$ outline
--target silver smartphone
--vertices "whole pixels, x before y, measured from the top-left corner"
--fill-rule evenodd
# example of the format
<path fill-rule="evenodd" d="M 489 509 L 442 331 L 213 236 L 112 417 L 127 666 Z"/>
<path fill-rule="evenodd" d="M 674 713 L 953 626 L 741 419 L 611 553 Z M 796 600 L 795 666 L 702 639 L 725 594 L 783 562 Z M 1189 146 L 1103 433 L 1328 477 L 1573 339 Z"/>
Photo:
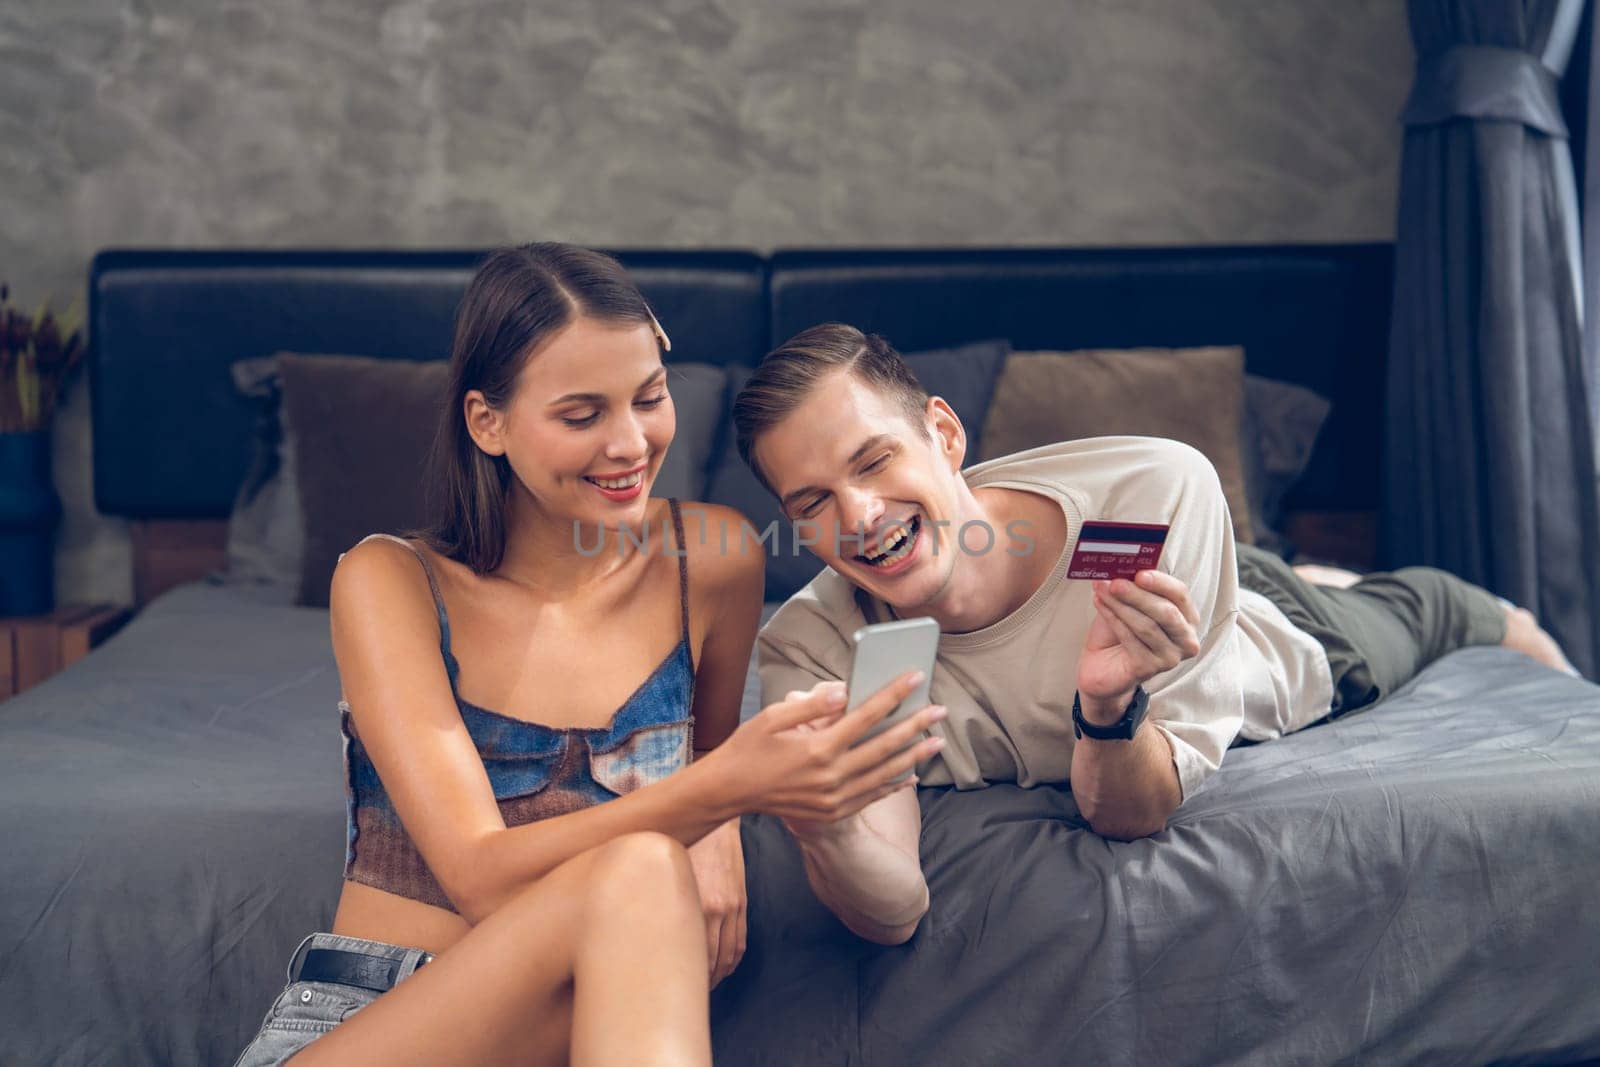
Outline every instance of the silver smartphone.
<path fill-rule="evenodd" d="M 863 743 L 931 703 L 929 692 L 936 659 L 939 631 L 938 623 L 929 616 L 862 626 L 852 634 L 853 658 L 848 689 L 847 710 L 854 710 L 884 687 L 908 671 L 921 670 L 925 678 L 891 713 L 881 720 L 856 743 Z"/>

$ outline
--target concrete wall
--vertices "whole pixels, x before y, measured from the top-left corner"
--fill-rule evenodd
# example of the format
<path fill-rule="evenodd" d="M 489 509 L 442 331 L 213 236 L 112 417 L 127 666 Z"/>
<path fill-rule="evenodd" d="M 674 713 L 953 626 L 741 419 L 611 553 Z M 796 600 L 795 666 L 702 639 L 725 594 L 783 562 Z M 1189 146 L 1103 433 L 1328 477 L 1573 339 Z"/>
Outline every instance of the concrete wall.
<path fill-rule="evenodd" d="M 539 237 L 606 245 L 1157 244 L 1380 240 L 1392 237 L 1399 140 L 1395 118 L 1410 80 L 1411 52 L 1401 0 L 675 0 L 659 4 L 482 0 L 12 0 L 0 9 L 0 267 L 24 302 L 81 292 L 89 257 L 111 245 L 486 245 Z M 62 599 L 130 599 L 126 528 L 92 510 L 87 397 L 80 384 L 56 425 L 56 473 L 67 511 L 57 560 Z"/>

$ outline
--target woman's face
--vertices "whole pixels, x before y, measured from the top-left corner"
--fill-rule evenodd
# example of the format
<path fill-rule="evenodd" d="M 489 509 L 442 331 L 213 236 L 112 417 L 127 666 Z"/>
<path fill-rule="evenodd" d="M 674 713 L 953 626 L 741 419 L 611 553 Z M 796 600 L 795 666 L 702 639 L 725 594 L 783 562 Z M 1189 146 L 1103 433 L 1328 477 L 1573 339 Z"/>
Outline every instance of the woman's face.
<path fill-rule="evenodd" d="M 475 438 L 486 451 L 501 450 L 528 494 L 544 514 L 614 528 L 626 524 L 639 531 L 643 528 L 649 491 L 675 433 L 675 414 L 655 336 L 648 325 L 614 325 L 579 317 L 534 352 L 521 370 L 511 399 L 499 413 L 473 403 L 473 393 L 468 393 L 467 416 Z"/>

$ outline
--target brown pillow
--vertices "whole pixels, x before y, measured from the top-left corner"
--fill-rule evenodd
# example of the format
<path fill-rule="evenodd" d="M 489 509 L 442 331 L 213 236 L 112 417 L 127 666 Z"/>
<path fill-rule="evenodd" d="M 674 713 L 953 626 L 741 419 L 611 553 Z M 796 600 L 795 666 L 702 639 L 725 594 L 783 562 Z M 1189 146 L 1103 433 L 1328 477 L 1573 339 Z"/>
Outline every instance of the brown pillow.
<path fill-rule="evenodd" d="M 364 357 L 283 353 L 278 356 L 285 420 L 297 443 L 295 460 L 304 538 L 297 604 L 324 607 L 328 605 L 331 577 L 339 555 L 372 532 L 402 532 L 425 522 L 425 464 L 449 381 L 446 361 L 415 362 Z"/>
<path fill-rule="evenodd" d="M 1012 353 L 1002 373 L 983 428 L 982 460 L 1056 442 L 1098 436 L 1130 435 L 1163 437 L 1189 444 L 1207 456 L 1218 471 L 1238 542 L 1254 543 L 1239 439 L 1243 405 L 1243 350 L 1237 347 Z"/>

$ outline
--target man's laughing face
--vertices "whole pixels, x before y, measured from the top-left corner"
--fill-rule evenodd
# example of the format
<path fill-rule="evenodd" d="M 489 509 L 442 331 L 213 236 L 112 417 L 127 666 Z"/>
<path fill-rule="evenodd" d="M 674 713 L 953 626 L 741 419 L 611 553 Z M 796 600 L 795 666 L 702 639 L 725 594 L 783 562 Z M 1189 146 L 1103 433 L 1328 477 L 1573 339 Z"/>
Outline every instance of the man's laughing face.
<path fill-rule="evenodd" d="M 941 399 L 930 399 L 921 423 L 914 423 L 898 398 L 842 370 L 822 380 L 796 409 L 757 439 L 752 454 L 791 519 L 819 558 L 852 582 L 902 613 L 930 605 L 947 587 L 958 561 L 957 533 L 968 516 L 955 514 L 957 483 L 966 443 L 958 418 Z"/>

